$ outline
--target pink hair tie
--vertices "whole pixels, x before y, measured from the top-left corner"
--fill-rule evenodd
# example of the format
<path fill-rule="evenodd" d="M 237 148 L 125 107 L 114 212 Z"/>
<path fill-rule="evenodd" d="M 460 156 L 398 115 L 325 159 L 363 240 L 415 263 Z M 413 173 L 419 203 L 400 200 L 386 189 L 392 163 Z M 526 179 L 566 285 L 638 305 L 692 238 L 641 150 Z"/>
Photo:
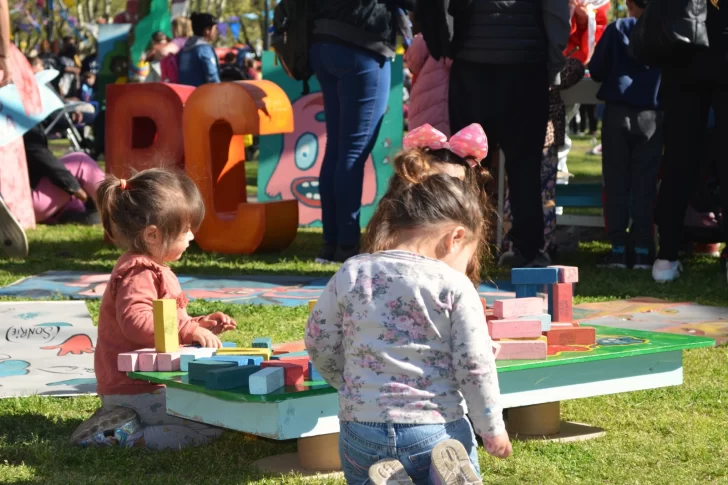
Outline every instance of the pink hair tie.
<path fill-rule="evenodd" d="M 121 190 L 126 190 L 128 186 L 127 180 L 125 179 L 120 179 L 120 186 Z"/>

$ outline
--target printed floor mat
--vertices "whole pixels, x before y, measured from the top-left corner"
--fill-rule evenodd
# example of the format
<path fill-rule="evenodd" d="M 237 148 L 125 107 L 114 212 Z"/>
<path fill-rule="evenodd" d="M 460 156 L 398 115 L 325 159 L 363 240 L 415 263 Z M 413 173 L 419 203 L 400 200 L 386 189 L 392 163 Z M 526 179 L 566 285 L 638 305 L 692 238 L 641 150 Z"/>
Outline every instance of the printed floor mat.
<path fill-rule="evenodd" d="M 0 327 L 3 337 L 0 341 L 0 398 L 35 395 L 54 396 L 71 396 L 83 394 L 95 394 L 96 382 L 94 370 L 94 349 L 97 338 L 97 329 L 93 324 L 85 303 L 81 301 L 34 302 L 0 302 Z"/>
<path fill-rule="evenodd" d="M 200 299 L 241 304 L 268 304 L 288 306 L 306 305 L 309 300 L 317 299 L 328 282 L 329 278 L 298 276 L 263 275 L 232 277 L 184 276 L 178 276 L 181 287 L 190 299 Z M 108 284 L 109 274 L 73 272 L 67 271 L 51 271 L 26 278 L 0 289 L 0 296 L 9 296 L 32 299 L 63 297 L 74 299 L 90 299 L 101 298 Z M 491 305 L 495 299 L 513 298 L 515 294 L 511 292 L 512 286 L 506 282 L 493 282 L 481 285 L 479 292 Z"/>

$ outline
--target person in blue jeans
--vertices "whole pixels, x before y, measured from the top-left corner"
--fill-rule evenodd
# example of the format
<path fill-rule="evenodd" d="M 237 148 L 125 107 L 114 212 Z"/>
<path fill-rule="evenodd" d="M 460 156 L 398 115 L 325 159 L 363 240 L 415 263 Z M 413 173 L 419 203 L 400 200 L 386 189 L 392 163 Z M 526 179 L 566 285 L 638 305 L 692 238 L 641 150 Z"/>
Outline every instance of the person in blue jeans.
<path fill-rule="evenodd" d="M 391 75 L 391 61 L 394 57 L 397 29 L 396 8 L 414 9 L 414 0 L 340 0 L 336 2 L 317 0 L 314 30 L 314 40 L 310 53 L 311 66 L 319 82 L 324 100 L 324 113 L 328 140 L 319 178 L 323 233 L 323 244 L 317 260 L 342 262 L 358 253 L 360 248 L 360 215 L 365 163 L 373 148 L 387 107 Z"/>
<path fill-rule="evenodd" d="M 178 55 L 179 84 L 197 87 L 207 83 L 220 83 L 218 60 L 217 56 L 211 44 L 217 38 L 218 32 L 215 17 L 207 13 L 192 13 L 190 17 L 194 36 L 189 38 Z"/>

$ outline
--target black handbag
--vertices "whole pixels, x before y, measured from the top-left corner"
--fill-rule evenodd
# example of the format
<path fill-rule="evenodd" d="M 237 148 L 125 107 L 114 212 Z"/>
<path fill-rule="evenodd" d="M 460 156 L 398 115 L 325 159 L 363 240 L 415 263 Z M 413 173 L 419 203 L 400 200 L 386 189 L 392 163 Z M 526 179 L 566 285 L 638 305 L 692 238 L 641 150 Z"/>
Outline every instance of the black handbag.
<path fill-rule="evenodd" d="M 630 54 L 640 62 L 649 66 L 662 67 L 670 64 L 676 60 L 676 56 L 687 48 L 707 48 L 709 44 L 706 22 L 707 16 L 707 0 L 649 0 L 630 37 Z"/>

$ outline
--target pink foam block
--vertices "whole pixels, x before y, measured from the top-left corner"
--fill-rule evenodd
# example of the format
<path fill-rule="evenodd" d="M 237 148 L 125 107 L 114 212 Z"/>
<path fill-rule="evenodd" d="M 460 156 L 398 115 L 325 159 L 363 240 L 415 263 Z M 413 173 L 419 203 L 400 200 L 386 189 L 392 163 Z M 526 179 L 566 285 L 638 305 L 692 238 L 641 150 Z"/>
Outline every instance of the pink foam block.
<path fill-rule="evenodd" d="M 555 265 L 549 267 L 553 268 L 557 268 L 559 271 L 558 275 L 559 283 L 577 283 L 579 280 L 579 274 L 578 267 L 564 266 Z"/>
<path fill-rule="evenodd" d="M 536 338 L 541 336 L 542 332 L 542 326 L 540 320 L 514 319 L 506 319 L 502 320 L 491 320 L 487 322 L 490 336 L 494 339 L 511 338 Z"/>
<path fill-rule="evenodd" d="M 543 311 L 543 299 L 536 297 L 531 297 L 527 298 L 517 298 L 506 300 L 498 300 L 494 302 L 494 314 L 498 319 L 524 316 L 542 313 Z"/>
<path fill-rule="evenodd" d="M 139 371 L 139 365 L 138 358 L 140 354 L 152 352 L 156 352 L 156 349 L 140 349 L 140 350 L 124 353 L 118 354 L 117 361 L 117 367 L 120 372 L 130 372 Z"/>
<path fill-rule="evenodd" d="M 180 371 L 180 352 L 175 352 L 173 353 L 161 353 L 157 354 L 157 367 L 158 371 L 165 372 Z"/>
<path fill-rule="evenodd" d="M 551 325 L 550 329 L 565 329 L 574 328 L 574 324 L 570 323 L 554 322 Z"/>
<path fill-rule="evenodd" d="M 143 372 L 152 372 L 158 370 L 157 365 L 157 353 L 143 353 L 139 355 L 138 363 L 139 365 L 139 370 Z"/>
<path fill-rule="evenodd" d="M 539 360 L 547 358 L 547 340 L 542 336 L 541 338 L 532 340 L 499 340 L 501 348 L 496 360 Z"/>
<path fill-rule="evenodd" d="M 501 349 L 501 345 L 497 342 L 493 341 L 492 343 L 492 347 L 494 355 L 494 358 L 497 359 Z"/>

